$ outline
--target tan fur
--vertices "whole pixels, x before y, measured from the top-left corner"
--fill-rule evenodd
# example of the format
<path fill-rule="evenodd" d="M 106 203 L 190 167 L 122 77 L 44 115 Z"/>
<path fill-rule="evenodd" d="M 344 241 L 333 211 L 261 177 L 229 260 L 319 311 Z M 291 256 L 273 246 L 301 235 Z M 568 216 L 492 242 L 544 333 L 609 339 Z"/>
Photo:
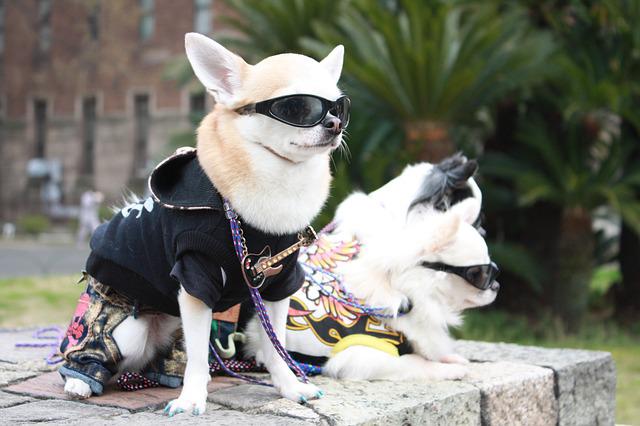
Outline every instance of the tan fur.
<path fill-rule="evenodd" d="M 290 86 L 292 82 L 291 76 L 294 75 L 290 70 L 301 70 L 304 74 L 304 69 L 314 65 L 317 66 L 317 62 L 310 58 L 305 56 L 292 53 L 286 53 L 279 55 L 271 56 L 259 62 L 249 69 L 243 84 L 242 91 L 242 97 L 248 99 L 252 102 L 256 102 L 271 98 L 279 95 L 278 91 L 285 87 Z"/>
<path fill-rule="evenodd" d="M 306 56 L 295 54 L 280 54 L 265 59 L 252 67 L 242 61 L 241 71 L 242 85 L 237 97 L 238 101 L 231 108 L 218 104 L 203 120 L 197 131 L 197 139 L 198 157 L 201 165 L 218 190 L 225 196 L 229 197 L 238 189 L 239 183 L 255 181 L 252 169 L 250 156 L 244 147 L 245 143 L 232 122 L 237 116 L 233 109 L 277 96 L 279 91 L 293 83 L 291 69 L 302 70 L 296 75 L 304 75 L 304 68 L 317 66 L 317 62 Z M 324 182 L 320 182 L 320 191 L 328 195 L 331 178 L 328 160 Z"/>
<path fill-rule="evenodd" d="M 240 183 L 254 180 L 250 158 L 244 147 L 244 142 L 231 122 L 235 114 L 219 104 L 203 120 L 197 131 L 197 140 L 198 158 L 202 168 L 221 194 L 228 197 Z"/>

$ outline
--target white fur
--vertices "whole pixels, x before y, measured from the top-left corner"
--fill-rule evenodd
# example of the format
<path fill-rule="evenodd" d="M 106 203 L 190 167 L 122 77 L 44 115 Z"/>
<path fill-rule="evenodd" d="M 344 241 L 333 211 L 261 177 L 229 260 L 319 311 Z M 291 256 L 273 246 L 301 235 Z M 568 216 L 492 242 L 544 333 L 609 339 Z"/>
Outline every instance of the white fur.
<path fill-rule="evenodd" d="M 177 399 L 170 401 L 167 407 L 169 416 L 182 412 L 189 412 L 195 415 L 203 414 L 206 408 L 207 386 L 210 379 L 208 361 L 209 339 L 212 310 L 200 300 L 190 295 L 182 288 L 179 294 L 178 299 L 183 327 L 187 357 L 187 363 L 184 376 L 184 384 L 180 395 Z"/>
<path fill-rule="evenodd" d="M 465 365 L 452 365 L 441 362 L 430 361 L 419 355 L 409 354 L 395 357 L 379 350 L 363 346 L 351 346 L 330 359 L 323 369 L 323 374 L 335 378 L 343 378 L 353 380 L 395 380 L 402 381 L 431 380 L 455 380 L 464 377 L 467 371 Z"/>
<path fill-rule="evenodd" d="M 226 103 L 231 101 L 233 94 L 240 86 L 241 67 L 245 64 L 242 58 L 234 54 L 215 41 L 203 35 L 196 33 L 188 33 L 185 37 L 185 49 L 188 58 L 196 75 L 208 91 L 220 102 Z"/>
<path fill-rule="evenodd" d="M 180 319 L 169 315 L 161 314 L 141 314 L 137 319 L 132 316 L 127 317 L 124 321 L 115 328 L 112 334 L 123 358 L 119 366 L 119 371 L 131 370 L 138 371 L 154 358 L 159 349 L 166 349 L 172 344 L 174 332 L 180 327 Z"/>
<path fill-rule="evenodd" d="M 356 258 L 346 263 L 341 263 L 337 272 L 343 276 L 345 287 L 368 305 L 386 307 L 389 312 L 396 312 L 410 300 L 414 306 L 409 314 L 383 321 L 390 327 L 403 333 L 412 346 L 415 354 L 394 357 L 373 348 L 354 346 L 330 358 L 323 372 L 331 377 L 354 379 L 455 379 L 464 376 L 466 360 L 453 352 L 453 341 L 449 334 L 448 327 L 461 325 L 461 314 L 464 309 L 491 303 L 496 298 L 496 291 L 477 289 L 455 275 L 420 267 L 422 261 L 440 262 L 461 266 L 488 263 L 490 259 L 485 241 L 472 226 L 480 211 L 481 197 L 478 186 L 470 178 L 469 185 L 474 196 L 455 205 L 447 212 L 440 212 L 427 205 L 409 208 L 431 168 L 431 164 L 424 163 L 407 167 L 401 175 L 371 194 L 355 193 L 339 205 L 334 220 L 338 225 L 334 233 L 347 237 L 354 236 L 361 242 L 361 250 Z M 308 334 L 288 331 L 287 338 L 292 349 L 309 347 Z M 249 338 L 248 353 L 254 353 L 257 324 L 252 320 L 247 330 Z M 329 350 L 323 354 L 314 354 L 330 356 Z"/>
<path fill-rule="evenodd" d="M 329 73 L 334 80 L 335 83 L 337 84 L 341 74 L 343 63 L 344 52 L 344 48 L 342 45 L 338 45 L 320 62 L 323 66 Z"/>
<path fill-rule="evenodd" d="M 66 394 L 75 399 L 85 399 L 91 397 L 92 393 L 90 386 L 82 380 L 74 378 L 68 378 L 65 382 L 64 390 Z"/>
<path fill-rule="evenodd" d="M 240 183 L 237 190 L 229 198 L 236 211 L 241 215 L 243 219 L 257 229 L 274 234 L 289 234 L 297 232 L 309 224 L 322 208 L 329 193 L 329 179 L 330 173 L 326 159 L 317 156 L 298 164 L 284 164 L 283 160 L 265 151 L 261 146 L 249 145 L 247 150 L 252 153 L 253 174 L 258 178 L 253 182 Z"/>

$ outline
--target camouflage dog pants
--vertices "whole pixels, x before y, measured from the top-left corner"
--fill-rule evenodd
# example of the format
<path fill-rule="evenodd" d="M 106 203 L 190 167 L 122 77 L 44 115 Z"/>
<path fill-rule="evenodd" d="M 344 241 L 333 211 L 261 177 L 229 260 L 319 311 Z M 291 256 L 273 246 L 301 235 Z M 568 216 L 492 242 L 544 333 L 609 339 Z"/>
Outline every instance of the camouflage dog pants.
<path fill-rule="evenodd" d="M 63 378 L 77 378 L 88 384 L 94 394 L 101 395 L 105 385 L 119 370 L 119 366 L 122 356 L 112 334 L 116 327 L 130 315 L 137 315 L 138 311 L 142 314 L 159 314 L 148 307 L 142 306 L 138 309 L 132 301 L 109 287 L 98 282 L 93 278 L 85 274 L 84 278 L 88 281 L 87 291 L 81 295 L 72 320 L 60 346 L 60 351 L 65 361 L 59 372 Z M 181 332 L 177 332 L 171 350 L 159 353 L 154 361 L 141 373 L 150 379 L 157 381 L 163 386 L 176 387 L 181 385 L 186 359 L 182 344 Z"/>

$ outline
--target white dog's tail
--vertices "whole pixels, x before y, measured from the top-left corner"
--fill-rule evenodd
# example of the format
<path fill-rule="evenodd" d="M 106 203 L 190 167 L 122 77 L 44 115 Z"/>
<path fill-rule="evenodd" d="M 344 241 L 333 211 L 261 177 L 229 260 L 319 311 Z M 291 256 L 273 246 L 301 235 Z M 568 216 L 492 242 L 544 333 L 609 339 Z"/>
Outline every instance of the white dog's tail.
<path fill-rule="evenodd" d="M 122 204 L 115 204 L 110 207 L 110 210 L 115 214 L 119 213 L 123 208 L 129 207 L 133 205 L 142 203 L 144 200 L 139 197 L 139 196 L 129 189 L 124 189 L 122 199 Z"/>

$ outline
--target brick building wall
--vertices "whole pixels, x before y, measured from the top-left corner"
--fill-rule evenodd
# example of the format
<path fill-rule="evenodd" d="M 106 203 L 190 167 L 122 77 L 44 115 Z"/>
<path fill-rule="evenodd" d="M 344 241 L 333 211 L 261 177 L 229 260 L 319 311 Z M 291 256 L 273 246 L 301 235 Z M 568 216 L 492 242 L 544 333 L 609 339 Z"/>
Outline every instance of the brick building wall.
<path fill-rule="evenodd" d="M 198 29 L 217 35 L 220 29 L 219 16 L 223 5 L 218 0 L 0 0 L 0 220 L 14 220 L 21 212 L 38 210 L 39 184 L 27 176 L 27 164 L 30 159 L 40 157 L 61 162 L 63 203 L 76 204 L 82 188 L 91 187 L 103 191 L 109 201 L 119 199 L 125 186 L 140 190 L 150 167 L 167 153 L 169 141 L 173 135 L 193 129 L 188 116 L 193 108 L 210 108 L 211 98 L 205 100 L 198 84 L 182 87 L 166 77 L 168 64 L 184 57 L 184 33 Z"/>

